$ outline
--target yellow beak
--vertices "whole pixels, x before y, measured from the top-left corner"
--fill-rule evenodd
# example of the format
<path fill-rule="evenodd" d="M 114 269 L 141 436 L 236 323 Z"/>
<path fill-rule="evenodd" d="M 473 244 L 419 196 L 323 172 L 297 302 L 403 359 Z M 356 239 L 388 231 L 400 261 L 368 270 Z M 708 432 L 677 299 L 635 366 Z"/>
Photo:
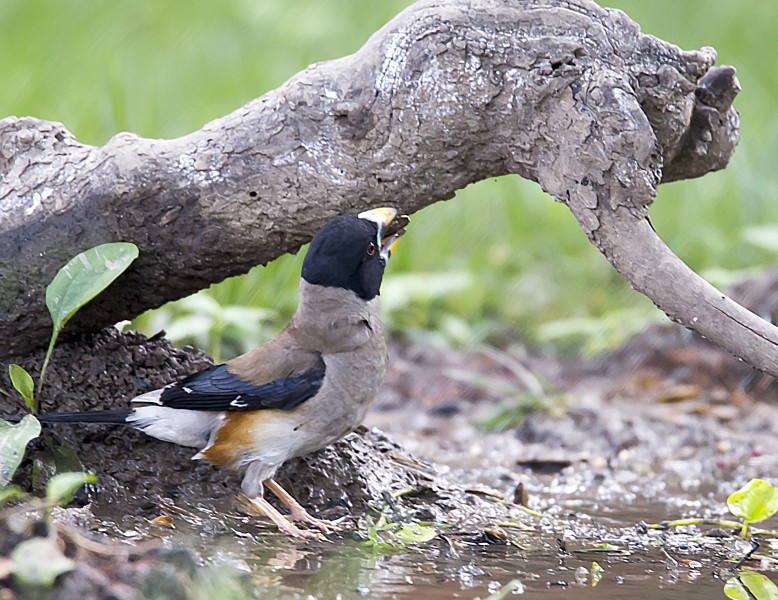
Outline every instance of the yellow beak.
<path fill-rule="evenodd" d="M 398 217 L 398 213 L 396 209 L 388 207 L 381 207 L 362 212 L 357 217 L 371 221 L 378 225 L 378 236 L 377 241 L 380 249 L 381 255 L 386 261 L 390 257 L 401 236 L 405 233 L 405 226 L 411 221 L 405 214 Z"/>

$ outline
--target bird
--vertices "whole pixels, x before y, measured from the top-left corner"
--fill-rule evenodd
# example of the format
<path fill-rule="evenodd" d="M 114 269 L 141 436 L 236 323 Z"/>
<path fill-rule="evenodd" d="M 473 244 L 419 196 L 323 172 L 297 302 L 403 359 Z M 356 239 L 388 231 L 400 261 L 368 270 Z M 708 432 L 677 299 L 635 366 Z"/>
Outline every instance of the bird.
<path fill-rule="evenodd" d="M 243 472 L 241 499 L 255 511 L 270 518 L 280 531 L 297 538 L 320 537 L 320 533 L 309 528 L 301 529 L 297 521 L 327 533 L 333 523 L 315 518 L 272 478 L 282 464 L 292 458 L 302 456 L 331 445 L 361 424 L 381 385 L 387 366 L 387 349 L 379 308 L 379 294 L 385 268 L 410 219 L 393 208 L 384 207 L 332 218 L 315 233 L 302 265 L 298 306 L 288 325 L 279 334 L 244 354 L 220 364 L 212 365 L 168 386 L 133 397 L 128 408 L 93 411 L 39 414 L 42 423 L 107 423 L 128 425 L 160 440 L 198 449 L 193 458 Z M 289 511 L 288 518 L 266 500 L 263 490 L 271 491 Z"/>

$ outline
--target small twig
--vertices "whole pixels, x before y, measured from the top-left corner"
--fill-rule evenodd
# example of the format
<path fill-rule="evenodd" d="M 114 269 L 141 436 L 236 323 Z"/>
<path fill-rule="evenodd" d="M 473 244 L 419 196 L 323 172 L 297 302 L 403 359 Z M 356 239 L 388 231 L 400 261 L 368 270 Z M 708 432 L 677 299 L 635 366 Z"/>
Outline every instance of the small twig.
<path fill-rule="evenodd" d="M 496 524 L 499 527 L 509 529 L 518 529 L 527 532 L 536 530 L 535 527 L 526 524 L 519 521 L 504 521 Z"/>
<path fill-rule="evenodd" d="M 521 505 L 505 500 L 501 498 L 488 495 L 484 495 L 484 497 L 493 499 L 495 501 L 511 508 L 516 508 L 529 515 L 538 518 L 544 518 L 545 515 L 542 513 Z"/>
<path fill-rule="evenodd" d="M 680 565 L 679 564 L 678 560 L 671 556 L 664 548 L 660 548 L 660 552 L 666 557 L 668 566 L 671 567 L 677 567 Z"/>
<path fill-rule="evenodd" d="M 57 533 L 66 538 L 81 548 L 93 553 L 98 554 L 112 556 L 126 556 L 140 554 L 144 554 L 158 549 L 160 545 L 158 541 L 152 540 L 130 544 L 118 543 L 107 543 L 91 539 L 85 536 L 74 527 L 61 523 L 56 523 L 53 528 Z"/>
<path fill-rule="evenodd" d="M 739 559 L 735 565 L 734 569 L 739 569 L 745 561 L 752 557 L 754 553 L 760 546 L 758 542 L 750 541 L 751 548 Z"/>
<path fill-rule="evenodd" d="M 743 523 L 729 520 L 722 520 L 698 518 L 685 518 L 681 519 L 668 521 L 652 524 L 646 524 L 646 529 L 660 530 L 664 530 L 676 527 L 707 525 L 739 530 L 742 529 Z M 767 537 L 778 537 L 778 532 L 770 530 L 759 529 L 750 527 L 752 535 L 759 535 Z"/>
<path fill-rule="evenodd" d="M 199 525 L 203 523 L 203 519 L 195 514 L 180 507 L 164 499 L 160 498 L 157 501 L 157 505 L 161 508 L 184 517 Z"/>
<path fill-rule="evenodd" d="M 438 474 L 432 466 L 421 462 L 413 458 L 393 452 L 389 454 L 389 458 L 405 468 L 409 471 L 421 477 L 432 481 L 436 479 Z"/>
<path fill-rule="evenodd" d="M 750 558 L 757 560 L 764 563 L 772 563 L 772 565 L 778 565 L 778 558 L 772 556 L 754 552 L 752 551 L 750 554 Z"/>
<path fill-rule="evenodd" d="M 547 396 L 544 384 L 537 375 L 528 368 L 516 357 L 506 352 L 484 346 L 480 351 L 492 360 L 510 371 L 524 386 L 530 393 L 539 398 L 543 398 Z"/>

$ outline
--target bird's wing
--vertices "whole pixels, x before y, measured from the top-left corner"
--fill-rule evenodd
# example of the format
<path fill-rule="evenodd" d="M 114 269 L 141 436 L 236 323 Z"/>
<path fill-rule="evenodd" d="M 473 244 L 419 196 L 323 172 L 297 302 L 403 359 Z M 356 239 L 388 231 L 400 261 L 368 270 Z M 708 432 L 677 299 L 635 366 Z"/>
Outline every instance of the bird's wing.
<path fill-rule="evenodd" d="M 246 411 L 264 409 L 274 409 L 289 410 L 308 400 L 317 393 L 324 379 L 325 367 L 324 361 L 320 359 L 317 363 L 306 371 L 277 378 L 262 384 L 255 384 L 240 378 L 230 370 L 226 364 L 212 366 L 162 390 L 158 400 L 159 404 L 170 408 L 209 411 Z"/>

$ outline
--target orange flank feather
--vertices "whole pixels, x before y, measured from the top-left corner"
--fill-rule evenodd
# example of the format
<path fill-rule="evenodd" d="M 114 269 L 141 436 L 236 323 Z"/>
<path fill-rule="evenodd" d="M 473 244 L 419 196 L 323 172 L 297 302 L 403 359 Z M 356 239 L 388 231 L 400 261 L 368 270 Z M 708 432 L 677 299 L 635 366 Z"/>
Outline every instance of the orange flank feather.
<path fill-rule="evenodd" d="M 246 452 L 257 446 L 255 426 L 257 420 L 266 420 L 269 413 L 281 412 L 273 410 L 266 410 L 247 413 L 226 413 L 223 422 L 216 435 L 213 443 L 196 456 L 212 464 L 230 466 L 237 463 Z"/>
<path fill-rule="evenodd" d="M 269 441 L 272 445 L 272 440 L 264 438 L 269 437 L 291 419 L 290 411 L 271 409 L 245 412 L 229 412 L 225 413 L 223 422 L 216 433 L 213 443 L 197 454 L 196 458 L 204 460 L 212 464 L 233 467 L 237 467 L 244 463 L 245 459 L 248 455 L 254 455 Z M 294 426 L 290 425 L 289 430 Z"/>

